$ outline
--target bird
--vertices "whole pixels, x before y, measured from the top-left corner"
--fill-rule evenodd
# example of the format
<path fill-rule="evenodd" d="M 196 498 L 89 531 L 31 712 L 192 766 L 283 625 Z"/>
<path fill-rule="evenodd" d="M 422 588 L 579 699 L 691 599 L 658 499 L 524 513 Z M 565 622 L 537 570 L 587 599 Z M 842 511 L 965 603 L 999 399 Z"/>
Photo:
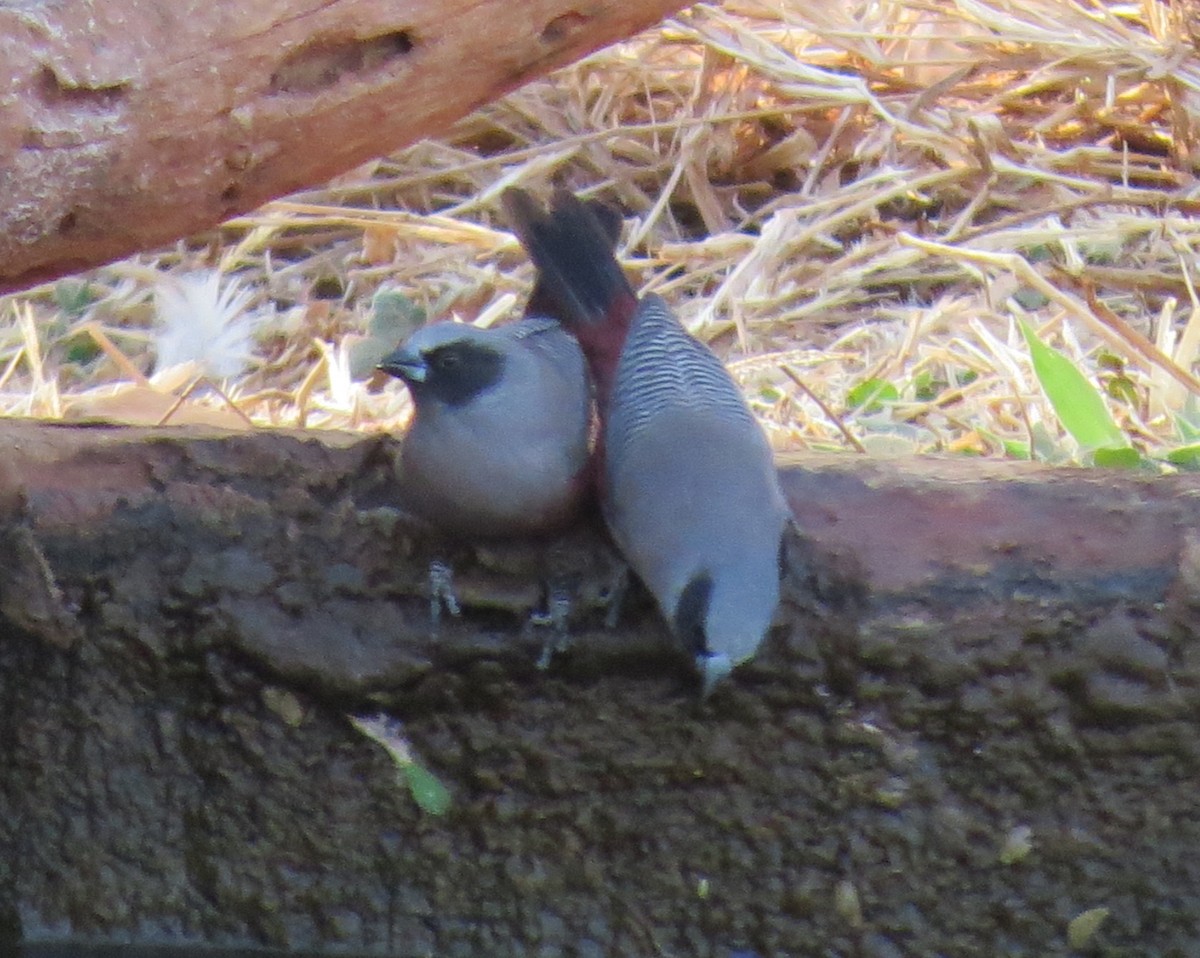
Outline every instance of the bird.
<path fill-rule="evenodd" d="M 589 491 L 592 414 L 590 385 L 584 358 L 578 343 L 550 316 L 527 316 L 519 320 L 487 329 L 452 321 L 438 322 L 420 329 L 378 364 L 379 369 L 405 382 L 413 400 L 413 419 L 400 447 L 398 475 L 404 503 L 422 521 L 449 538 L 471 540 L 548 535 L 565 527 L 577 514 Z M 443 602 L 452 614 L 459 614 L 448 565 L 436 560 L 431 566 L 431 609 L 436 622 Z"/>
<path fill-rule="evenodd" d="M 595 451 L 602 512 L 616 545 L 653 596 L 676 637 L 693 656 L 707 696 L 733 669 L 755 655 L 776 617 L 785 562 L 785 538 L 792 521 L 767 438 L 725 366 L 707 346 L 689 334 L 658 295 L 637 296 L 617 261 L 604 224 L 589 206 L 569 191 L 557 190 L 548 212 L 524 190 L 508 189 L 502 199 L 508 221 L 536 267 L 540 292 L 551 313 L 577 338 L 589 365 L 600 426 Z"/>

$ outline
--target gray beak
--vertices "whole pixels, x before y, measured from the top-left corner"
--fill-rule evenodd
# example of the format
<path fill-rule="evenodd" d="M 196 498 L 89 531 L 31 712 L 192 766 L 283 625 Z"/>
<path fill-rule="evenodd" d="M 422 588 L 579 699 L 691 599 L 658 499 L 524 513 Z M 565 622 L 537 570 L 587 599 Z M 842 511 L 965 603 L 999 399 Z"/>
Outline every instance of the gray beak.
<path fill-rule="evenodd" d="M 386 357 L 378 364 L 377 368 L 408 383 L 422 383 L 426 380 L 428 373 L 428 365 L 420 354 L 401 347 Z"/>
<path fill-rule="evenodd" d="M 733 671 L 733 665 L 728 656 L 723 654 L 703 654 L 696 657 L 696 663 L 702 678 L 702 698 L 707 699 L 715 687 Z"/>

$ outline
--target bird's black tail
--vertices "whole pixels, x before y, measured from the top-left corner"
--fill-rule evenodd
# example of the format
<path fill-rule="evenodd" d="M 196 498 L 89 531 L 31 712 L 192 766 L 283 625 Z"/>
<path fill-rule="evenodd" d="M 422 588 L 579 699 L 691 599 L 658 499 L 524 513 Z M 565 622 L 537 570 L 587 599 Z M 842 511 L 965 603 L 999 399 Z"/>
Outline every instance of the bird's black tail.
<path fill-rule="evenodd" d="M 597 203 L 586 203 L 564 189 L 556 192 L 549 213 L 526 192 L 512 188 L 503 195 L 503 205 L 515 233 L 540 273 L 526 314 L 536 310 L 556 318 L 579 335 L 611 326 L 621 340 L 637 305 L 636 296 L 615 257 L 614 249 L 620 228 L 620 216 L 610 208 Z"/>

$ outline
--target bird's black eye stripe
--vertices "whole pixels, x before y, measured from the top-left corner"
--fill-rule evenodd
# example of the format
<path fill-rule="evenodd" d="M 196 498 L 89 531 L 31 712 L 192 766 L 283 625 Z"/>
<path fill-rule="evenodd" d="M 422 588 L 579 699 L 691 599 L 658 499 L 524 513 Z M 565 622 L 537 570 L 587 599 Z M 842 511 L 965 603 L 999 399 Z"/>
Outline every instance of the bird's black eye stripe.
<path fill-rule="evenodd" d="M 428 350 L 423 354 L 431 373 L 422 387 L 423 398 L 438 400 L 450 406 L 462 406 L 500 382 L 505 366 L 505 356 L 498 350 L 480 343 L 463 340 L 447 343 Z"/>

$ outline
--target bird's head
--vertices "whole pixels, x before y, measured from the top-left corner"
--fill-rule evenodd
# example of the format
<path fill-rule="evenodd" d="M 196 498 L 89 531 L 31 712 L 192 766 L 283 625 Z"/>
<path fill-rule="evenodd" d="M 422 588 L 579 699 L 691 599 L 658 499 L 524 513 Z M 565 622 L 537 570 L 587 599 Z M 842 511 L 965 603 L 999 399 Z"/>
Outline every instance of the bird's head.
<path fill-rule="evenodd" d="M 739 665 L 755 655 L 772 626 L 779 605 L 781 568 L 776 555 L 760 554 L 727 555 L 714 570 L 698 572 L 687 583 L 677 599 L 672 620 L 674 630 L 692 654 L 702 680 L 705 697 Z"/>
<path fill-rule="evenodd" d="M 453 407 L 467 404 L 499 383 L 503 375 L 507 359 L 504 341 L 488 331 L 460 323 L 442 322 L 421 329 L 379 363 L 379 369 L 404 381 L 409 388 L 417 406 L 432 403 Z"/>

